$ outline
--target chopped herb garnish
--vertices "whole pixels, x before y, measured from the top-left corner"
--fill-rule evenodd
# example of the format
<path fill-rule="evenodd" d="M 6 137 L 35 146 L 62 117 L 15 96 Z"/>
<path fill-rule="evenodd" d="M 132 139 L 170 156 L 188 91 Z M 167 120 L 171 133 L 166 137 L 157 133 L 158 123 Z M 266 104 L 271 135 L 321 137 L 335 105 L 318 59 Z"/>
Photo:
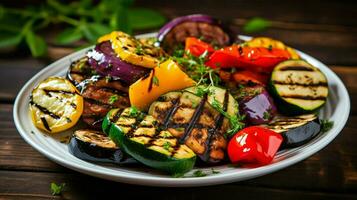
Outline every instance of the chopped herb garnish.
<path fill-rule="evenodd" d="M 119 98 L 119 96 L 115 94 L 111 96 L 110 96 L 109 100 L 109 104 L 114 104 Z"/>
<path fill-rule="evenodd" d="M 153 76 L 153 80 L 152 80 L 154 85 L 159 86 L 159 79 L 155 76 Z"/>
<path fill-rule="evenodd" d="M 177 127 L 179 128 L 175 128 L 175 130 L 180 131 L 184 131 L 186 129 L 182 127 Z"/>
<path fill-rule="evenodd" d="M 220 102 L 219 102 L 215 99 L 213 99 L 212 106 L 214 108 L 225 117 L 228 119 L 231 127 L 230 126 L 230 130 L 228 130 L 226 134 L 227 136 L 231 136 L 240 130 L 244 127 L 244 123 L 241 121 L 243 121 L 245 116 L 237 115 L 231 115 L 224 111 Z"/>
<path fill-rule="evenodd" d="M 320 121 L 321 125 L 321 132 L 324 133 L 328 131 L 333 127 L 334 123 L 335 122 L 328 120 L 324 120 L 324 119 Z"/>
<path fill-rule="evenodd" d="M 163 148 L 168 151 L 169 151 L 169 150 L 171 146 L 171 144 L 170 143 L 166 141 L 163 145 Z"/>
<path fill-rule="evenodd" d="M 270 113 L 267 111 L 266 110 L 263 114 L 263 119 L 268 120 L 270 119 Z"/>
<path fill-rule="evenodd" d="M 221 172 L 219 171 L 218 171 L 213 168 L 211 168 L 212 175 L 213 174 L 219 174 Z"/>
<path fill-rule="evenodd" d="M 112 79 L 113 78 L 109 75 L 108 74 L 105 78 L 106 83 L 109 83 Z"/>
<path fill-rule="evenodd" d="M 138 113 L 139 113 L 138 109 L 134 106 L 131 106 L 130 109 L 129 113 L 130 117 L 137 117 Z"/>
<path fill-rule="evenodd" d="M 168 132 L 164 132 L 163 134 L 163 138 L 167 138 L 171 136 L 170 135 Z"/>
<path fill-rule="evenodd" d="M 272 47 L 271 43 L 268 47 L 268 50 L 271 51 L 273 47 Z"/>
<path fill-rule="evenodd" d="M 65 187 L 65 183 L 63 183 L 59 185 L 55 184 L 57 183 L 52 182 L 50 185 L 50 190 L 51 188 L 52 195 L 57 195 L 61 194 Z"/>
<path fill-rule="evenodd" d="M 207 174 L 201 170 L 196 170 L 193 174 L 193 176 L 198 177 L 202 177 L 207 176 Z"/>
<path fill-rule="evenodd" d="M 143 55 L 144 51 L 142 47 L 143 46 L 139 44 L 136 46 L 135 53 L 139 55 Z"/>

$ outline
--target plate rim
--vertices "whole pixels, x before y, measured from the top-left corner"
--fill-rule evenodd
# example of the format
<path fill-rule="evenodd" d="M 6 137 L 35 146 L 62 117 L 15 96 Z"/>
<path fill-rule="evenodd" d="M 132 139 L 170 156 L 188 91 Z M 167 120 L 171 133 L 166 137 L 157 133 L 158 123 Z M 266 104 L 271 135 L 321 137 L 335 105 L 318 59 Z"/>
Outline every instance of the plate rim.
<path fill-rule="evenodd" d="M 329 135 L 313 144 L 304 147 L 306 152 L 297 154 L 293 156 L 265 166 L 248 170 L 243 173 L 238 173 L 234 174 L 230 173 L 222 174 L 217 174 L 213 176 L 184 178 L 160 177 L 150 176 L 152 177 L 145 177 L 124 172 L 121 172 L 115 175 L 85 166 L 85 167 L 67 160 L 63 157 L 57 155 L 47 151 L 44 147 L 31 139 L 28 132 L 23 129 L 20 118 L 21 111 L 20 105 L 26 97 L 23 95 L 33 84 L 37 82 L 39 77 L 46 73 L 51 67 L 59 65 L 67 60 L 85 54 L 83 53 L 94 47 L 92 46 L 66 56 L 48 65 L 38 72 L 29 80 L 23 86 L 16 97 L 13 109 L 13 116 L 16 128 L 23 139 L 35 149 L 49 159 L 63 166 L 82 173 L 104 179 L 131 184 L 151 186 L 172 187 L 182 187 L 199 186 L 216 185 L 220 184 L 246 180 L 274 172 L 299 162 L 309 157 L 328 145 L 343 129 L 348 119 L 350 111 L 350 98 L 346 87 L 342 81 L 331 69 L 321 62 L 313 57 L 300 51 L 297 52 L 304 58 L 318 65 L 323 67 L 322 71 L 329 77 L 335 81 L 339 91 L 336 91 L 343 96 L 344 102 L 343 115 L 340 123 L 334 126 L 328 133 Z M 157 33 L 149 33 L 145 34 L 139 35 L 136 37 L 146 37 L 155 36 Z M 238 35 L 239 38 L 244 39 L 249 39 L 249 36 Z"/>

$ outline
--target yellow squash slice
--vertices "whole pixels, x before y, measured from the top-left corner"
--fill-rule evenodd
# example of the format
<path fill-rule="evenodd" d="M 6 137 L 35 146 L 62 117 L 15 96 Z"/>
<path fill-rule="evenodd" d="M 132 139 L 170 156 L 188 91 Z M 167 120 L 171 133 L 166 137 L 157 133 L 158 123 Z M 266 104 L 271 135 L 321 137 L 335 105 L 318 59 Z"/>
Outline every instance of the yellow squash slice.
<path fill-rule="evenodd" d="M 128 63 L 148 68 L 152 68 L 156 67 L 159 63 L 158 57 L 162 56 L 163 52 L 160 48 L 156 47 L 152 44 L 143 40 L 139 40 L 123 32 L 115 31 L 111 33 L 103 36 L 98 39 L 98 42 L 110 41 L 113 49 L 120 59 Z"/>
<path fill-rule="evenodd" d="M 49 133 L 54 133 L 58 132 L 63 131 L 70 128 L 76 124 L 80 117 L 82 113 L 83 109 L 83 97 L 79 93 L 75 86 L 72 85 L 72 83 L 64 78 L 58 77 L 50 77 L 40 83 L 32 92 L 30 99 L 30 113 L 33 122 L 36 127 Z"/>

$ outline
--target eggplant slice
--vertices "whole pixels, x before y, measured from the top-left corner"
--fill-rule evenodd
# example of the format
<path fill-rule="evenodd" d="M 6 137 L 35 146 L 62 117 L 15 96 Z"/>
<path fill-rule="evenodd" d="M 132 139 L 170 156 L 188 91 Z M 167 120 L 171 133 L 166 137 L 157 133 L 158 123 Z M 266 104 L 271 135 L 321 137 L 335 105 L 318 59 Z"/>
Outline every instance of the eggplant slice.
<path fill-rule="evenodd" d="M 97 162 L 118 164 L 122 164 L 137 163 L 137 161 L 131 157 L 130 157 L 122 152 L 110 138 L 103 133 L 98 131 L 92 130 L 88 130 L 78 130 L 74 132 L 73 136 L 70 141 L 69 146 L 69 151 L 75 156 L 83 160 Z"/>
<path fill-rule="evenodd" d="M 304 144 L 311 140 L 319 134 L 321 130 L 321 126 L 320 122 L 318 118 L 315 114 L 310 114 L 306 115 L 302 115 L 293 117 L 277 116 L 273 121 L 266 125 L 261 125 L 268 128 L 282 135 L 284 139 L 280 149 L 296 147 Z"/>
<path fill-rule="evenodd" d="M 213 98 L 219 99 L 223 106 L 222 107 L 227 113 L 238 112 L 237 103 L 230 94 L 225 89 L 215 88 L 214 97 L 205 95 L 202 97 L 197 96 L 196 94 L 189 91 L 175 92 L 168 93 L 162 96 L 150 106 L 149 113 L 151 115 L 157 119 L 163 130 L 168 130 L 182 143 L 186 144 L 190 148 L 200 157 L 202 161 L 209 163 L 216 163 L 225 159 L 225 154 L 227 145 L 227 141 L 224 135 L 230 127 L 227 119 L 210 105 Z"/>
<path fill-rule="evenodd" d="M 98 76 L 94 76 L 90 79 L 87 79 L 80 84 L 81 92 L 84 99 L 84 108 L 82 116 L 82 120 L 91 127 L 95 129 L 100 129 L 104 117 L 108 111 L 114 108 L 122 108 L 129 107 L 130 105 L 128 94 L 128 86 L 124 84 L 119 80 L 113 78 L 109 79 L 105 77 Z"/>
<path fill-rule="evenodd" d="M 88 61 L 88 57 L 84 57 L 80 59 L 71 63 L 71 64 L 68 71 L 67 72 L 66 78 L 69 80 L 80 90 L 80 88 L 78 88 L 78 85 L 85 80 L 90 78 L 96 74 L 95 70 L 90 66 Z"/>

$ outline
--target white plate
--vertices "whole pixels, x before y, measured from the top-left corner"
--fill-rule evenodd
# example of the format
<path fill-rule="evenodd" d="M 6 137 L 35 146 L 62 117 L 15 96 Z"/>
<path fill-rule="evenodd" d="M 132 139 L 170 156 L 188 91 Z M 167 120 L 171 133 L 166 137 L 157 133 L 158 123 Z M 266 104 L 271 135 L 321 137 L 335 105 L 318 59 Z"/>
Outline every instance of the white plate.
<path fill-rule="evenodd" d="M 45 135 L 39 130 L 35 128 L 28 113 L 28 104 L 31 91 L 38 82 L 45 79 L 50 76 L 64 76 L 71 62 L 82 57 L 88 49 L 84 49 L 63 58 L 55 62 L 42 70 L 26 83 L 19 93 L 16 99 L 13 112 L 15 124 L 20 134 L 31 146 L 50 159 L 59 164 L 82 173 L 105 179 L 127 183 L 151 186 L 180 187 L 213 185 L 227 183 L 245 180 L 271 173 L 291 165 L 309 157 L 320 150 L 332 141 L 340 132 L 343 128 L 348 118 L 350 110 L 350 102 L 348 93 L 344 85 L 337 75 L 321 62 L 306 54 L 299 52 L 302 58 L 320 69 L 328 78 L 330 94 L 327 103 L 321 111 L 320 115 L 323 119 L 327 118 L 334 121 L 334 127 L 324 134 L 320 134 L 310 142 L 297 148 L 284 151 L 278 153 L 271 164 L 261 167 L 252 169 L 242 168 L 235 168 L 228 165 L 222 165 L 213 168 L 221 173 L 213 174 L 204 177 L 173 178 L 149 168 L 112 167 L 95 164 L 78 159 L 69 153 L 67 145 L 59 142 Z M 211 172 L 212 166 L 205 168 L 200 168 L 202 171 Z M 152 34 L 147 34 L 140 37 L 154 36 Z M 245 40 L 249 37 L 239 36 Z"/>

